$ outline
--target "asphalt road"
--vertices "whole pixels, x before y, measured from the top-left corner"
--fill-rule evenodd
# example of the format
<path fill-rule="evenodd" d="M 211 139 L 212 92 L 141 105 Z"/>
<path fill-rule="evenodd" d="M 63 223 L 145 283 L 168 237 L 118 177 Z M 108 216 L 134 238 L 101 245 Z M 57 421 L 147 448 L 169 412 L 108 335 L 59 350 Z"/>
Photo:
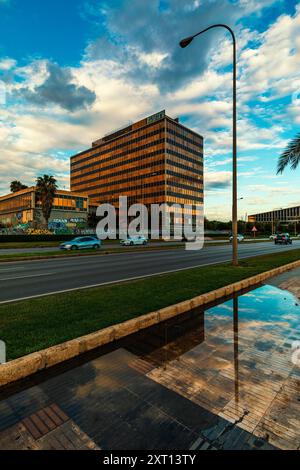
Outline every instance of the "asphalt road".
<path fill-rule="evenodd" d="M 227 245 L 207 247 L 198 251 L 187 251 L 183 249 L 155 251 L 131 253 L 126 253 L 81 257 L 5 263 L 0 263 L 0 303 L 65 291 L 99 285 L 158 274 L 227 261 L 231 260 L 231 246 Z M 300 240 L 295 240 L 292 246 L 281 246 L 266 242 L 251 244 L 239 244 L 239 258 L 245 258 L 263 254 L 280 252 L 300 248 Z"/>
<path fill-rule="evenodd" d="M 55 252 L 59 250 L 59 244 L 56 246 L 45 247 L 19 248 L 2 248 L 0 244 L 0 255 L 14 254 L 43 253 L 48 253 Z M 182 245 L 184 246 L 184 243 L 180 241 L 160 242 L 155 241 L 149 243 L 149 246 L 155 246 L 155 247 L 159 246 Z M 102 249 L 107 249 L 120 248 L 120 243 L 112 243 L 107 241 L 102 245 Z M 205 244 L 216 244 L 228 243 L 228 239 L 224 239 L 220 240 L 211 240 L 205 241 Z M 244 241 L 252 241 L 251 239 L 247 239 Z M 258 239 L 256 240 L 264 241 L 264 239 Z M 127 249 L 124 247 L 124 251 Z"/>

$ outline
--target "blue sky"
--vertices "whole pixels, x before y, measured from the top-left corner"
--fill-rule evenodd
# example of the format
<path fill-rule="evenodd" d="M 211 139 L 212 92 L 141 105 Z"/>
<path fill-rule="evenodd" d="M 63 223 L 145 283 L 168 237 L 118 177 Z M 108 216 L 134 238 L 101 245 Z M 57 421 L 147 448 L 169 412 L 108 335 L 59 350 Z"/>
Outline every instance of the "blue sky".
<path fill-rule="evenodd" d="M 7 193 L 10 180 L 17 178 L 30 185 L 37 175 L 47 172 L 55 173 L 61 187 L 69 187 L 69 156 L 89 146 L 91 142 L 113 129 L 163 109 L 172 117 L 180 116 L 183 122 L 203 135 L 205 139 L 205 211 L 208 218 L 229 219 L 231 203 L 231 56 L 230 39 L 225 31 L 214 31 L 200 38 L 184 51 L 178 47 L 179 39 L 215 22 L 227 22 L 236 31 L 238 47 L 238 85 L 239 193 L 244 199 L 240 202 L 239 213 L 240 217 L 256 212 L 300 203 L 299 170 L 276 176 L 277 159 L 289 140 L 300 130 L 300 3 L 295 1 L 249 0 L 84 0 L 0 0 L 0 175 L 0 194 Z"/>

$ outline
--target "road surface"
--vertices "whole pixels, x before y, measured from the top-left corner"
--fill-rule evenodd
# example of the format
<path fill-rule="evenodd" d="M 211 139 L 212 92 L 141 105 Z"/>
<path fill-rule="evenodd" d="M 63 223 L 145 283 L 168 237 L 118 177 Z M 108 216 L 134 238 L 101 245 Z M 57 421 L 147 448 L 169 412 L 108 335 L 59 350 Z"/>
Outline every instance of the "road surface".
<path fill-rule="evenodd" d="M 93 287 L 99 285 L 175 271 L 193 267 L 208 265 L 231 260 L 231 246 L 227 245 L 207 247 L 198 251 L 187 251 L 183 249 L 154 251 L 137 252 L 102 255 L 56 259 L 50 259 L 34 261 L 24 261 L 5 263 L 0 263 L 0 303 L 66 291 L 80 288 Z M 270 253 L 280 253 L 300 247 L 300 240 L 295 240 L 291 246 L 282 246 L 267 242 L 239 245 L 239 257 L 243 258 Z"/>
<path fill-rule="evenodd" d="M 0 255 L 15 254 L 23 254 L 33 253 L 31 254 L 40 253 L 46 253 L 57 252 L 59 249 L 59 244 L 56 246 L 45 247 L 9 248 L 2 248 L 0 243 Z M 185 246 L 184 242 L 178 241 L 162 242 L 158 242 L 150 242 L 149 246 L 155 247 L 160 246 L 158 247 L 165 246 L 180 245 Z M 112 243 L 108 241 L 102 245 L 102 249 L 109 249 L 120 248 L 119 243 Z M 228 239 L 224 239 L 220 240 L 211 240 L 205 241 L 205 244 L 216 244 L 221 243 L 219 244 L 229 243 Z M 254 239 L 246 239 L 245 242 L 252 242 Z M 257 239 L 257 241 L 265 241 L 265 239 Z M 124 251 L 127 249 L 124 247 Z"/>

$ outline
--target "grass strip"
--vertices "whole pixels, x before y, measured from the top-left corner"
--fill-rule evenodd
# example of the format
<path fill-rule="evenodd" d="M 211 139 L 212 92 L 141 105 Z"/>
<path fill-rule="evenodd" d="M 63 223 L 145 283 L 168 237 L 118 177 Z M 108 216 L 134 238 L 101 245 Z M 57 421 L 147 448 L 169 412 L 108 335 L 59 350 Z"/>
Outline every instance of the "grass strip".
<path fill-rule="evenodd" d="M 300 250 L 294 250 L 274 255 L 270 254 L 251 258 L 241 261 L 239 267 L 234 267 L 227 263 L 204 267 L 189 269 L 175 273 L 164 275 L 158 275 L 150 278 L 91 289 L 74 291 L 0 306 L 0 338 L 6 342 L 9 360 L 54 345 L 155 310 L 196 296 L 268 270 L 300 259 Z"/>

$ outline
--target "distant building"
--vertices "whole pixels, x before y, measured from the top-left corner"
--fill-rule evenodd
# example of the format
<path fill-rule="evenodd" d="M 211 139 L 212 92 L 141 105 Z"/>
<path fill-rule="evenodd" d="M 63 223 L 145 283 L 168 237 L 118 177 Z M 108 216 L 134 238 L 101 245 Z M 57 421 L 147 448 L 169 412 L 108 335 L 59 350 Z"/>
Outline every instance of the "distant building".
<path fill-rule="evenodd" d="M 23 190 L 0 197 L 0 224 L 6 227 L 14 227 L 20 225 L 27 225 L 31 227 L 40 225 L 45 222 L 42 214 L 41 205 L 38 194 L 34 186 Z M 49 222 L 51 224 L 63 225 L 70 228 L 78 225 L 87 223 L 88 215 L 88 208 L 89 204 L 87 195 L 77 192 L 73 192 L 62 190 L 57 190 L 54 201 L 54 203 Z"/>
<path fill-rule="evenodd" d="M 257 222 L 264 223 L 271 223 L 274 227 L 279 224 L 287 225 L 292 223 L 296 224 L 300 222 L 300 205 L 295 207 L 287 208 L 282 208 L 267 212 L 260 213 L 248 216 L 248 221 L 253 223 Z"/>
<path fill-rule="evenodd" d="M 128 196 L 128 205 L 139 202 L 148 205 L 156 203 L 171 203 L 191 205 L 195 208 L 203 205 L 203 137 L 180 123 L 178 119 L 172 119 L 163 111 L 158 113 L 111 133 L 92 143 L 92 147 L 71 157 L 71 170 L 70 185 L 72 191 L 88 193 L 92 207 L 106 202 L 112 204 L 118 209 L 119 196 Z"/>

